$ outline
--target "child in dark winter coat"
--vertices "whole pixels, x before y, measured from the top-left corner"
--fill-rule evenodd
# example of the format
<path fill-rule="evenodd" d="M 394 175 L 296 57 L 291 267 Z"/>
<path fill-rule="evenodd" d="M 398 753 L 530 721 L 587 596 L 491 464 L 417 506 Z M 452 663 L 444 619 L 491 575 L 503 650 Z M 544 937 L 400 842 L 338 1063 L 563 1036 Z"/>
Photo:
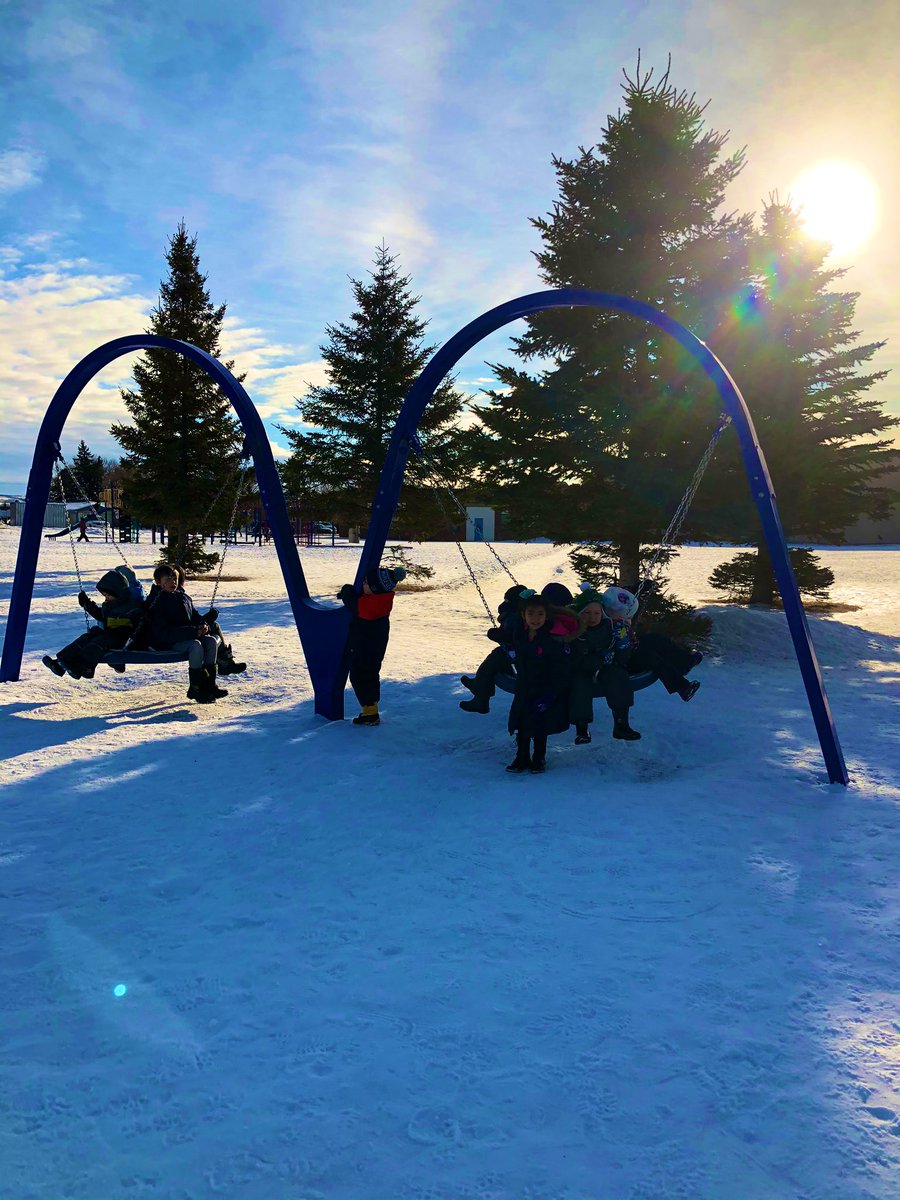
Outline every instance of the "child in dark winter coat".
<path fill-rule="evenodd" d="M 509 655 L 509 650 L 521 625 L 521 616 L 519 608 L 519 598 L 524 589 L 521 585 L 515 584 L 506 591 L 497 611 L 497 626 L 488 630 L 486 636 L 499 644 L 481 662 L 473 678 L 465 674 L 460 680 L 473 694 L 472 700 L 460 701 L 459 707 L 465 711 L 480 713 L 489 713 L 490 699 L 494 696 L 496 676 L 503 674 L 513 674 L 513 667 Z"/>
<path fill-rule="evenodd" d="M 573 603 L 573 608 L 580 612 L 583 623 L 583 633 L 573 644 L 573 673 L 569 701 L 570 718 L 576 727 L 576 744 L 586 744 L 592 741 L 588 726 L 593 720 L 593 697 L 595 688 L 603 695 L 613 716 L 613 737 L 622 740 L 638 740 L 642 735 L 630 727 L 628 713 L 634 702 L 634 692 L 628 668 L 634 647 L 631 619 L 637 611 L 638 603 L 634 596 L 623 589 L 608 589 L 602 595 L 588 585 L 582 585 L 582 591 Z"/>
<path fill-rule="evenodd" d="M 547 736 L 566 730 L 569 726 L 567 698 L 570 672 L 570 648 L 551 634 L 552 606 L 545 597 L 531 594 L 520 599 L 521 623 L 510 651 L 516 667 L 516 687 L 509 715 L 508 730 L 516 735 L 517 751 L 515 758 L 507 767 L 508 771 L 519 773 L 529 770 L 534 774 L 545 771 Z"/>
<path fill-rule="evenodd" d="M 247 668 L 247 663 L 235 660 L 231 644 L 225 643 L 225 636 L 218 621 L 218 610 L 212 607 L 204 617 L 210 634 L 216 638 L 219 644 L 216 662 L 218 675 L 237 674 L 245 672 Z M 186 579 L 185 570 L 179 565 L 175 563 L 174 568 L 178 577 L 178 588 L 183 592 Z M 149 599 L 153 597 L 152 587 Z"/>
<path fill-rule="evenodd" d="M 158 591 L 147 601 L 146 625 L 149 642 L 154 649 L 188 652 L 189 682 L 187 697 L 201 703 L 212 703 L 228 694 L 227 690 L 219 688 L 216 682 L 218 641 L 210 632 L 207 618 L 196 609 L 190 596 L 179 589 L 177 569 L 168 565 L 160 565 L 154 572 L 154 582 Z"/>
<path fill-rule="evenodd" d="M 386 651 L 390 633 L 389 615 L 392 609 L 396 585 L 406 576 L 405 568 L 378 568 L 368 571 L 364 578 L 361 595 L 357 593 L 352 584 L 344 584 L 337 596 L 352 612 L 347 644 L 350 683 L 362 711 L 353 721 L 354 725 L 376 726 L 380 724 L 378 705 L 380 698 L 380 671 Z"/>
<path fill-rule="evenodd" d="M 87 631 L 61 650 L 55 659 L 49 655 L 42 657 L 42 663 L 60 677 L 67 673 L 74 678 L 92 678 L 98 665 L 107 651 L 123 647 L 130 638 L 140 618 L 141 604 L 131 596 L 127 580 L 117 571 L 109 571 L 96 583 L 96 589 L 105 598 L 100 606 L 91 600 L 83 590 L 78 593 L 78 604 L 100 624 Z"/>

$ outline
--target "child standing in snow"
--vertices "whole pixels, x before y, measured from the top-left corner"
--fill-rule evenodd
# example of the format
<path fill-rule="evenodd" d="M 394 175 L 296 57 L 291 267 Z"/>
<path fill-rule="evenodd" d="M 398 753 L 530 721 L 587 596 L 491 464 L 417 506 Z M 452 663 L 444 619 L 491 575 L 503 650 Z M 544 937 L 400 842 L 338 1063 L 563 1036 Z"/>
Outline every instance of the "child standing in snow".
<path fill-rule="evenodd" d="M 508 732 L 516 734 L 517 754 L 506 770 L 516 773 L 526 772 L 541 773 L 546 769 L 546 749 L 548 736 L 568 729 L 569 648 L 551 634 L 552 606 L 545 597 L 532 594 L 521 598 L 520 605 L 522 620 L 510 652 L 516 666 L 516 687 L 509 715 Z"/>
<path fill-rule="evenodd" d="M 362 710 L 352 723 L 356 725 L 376 726 L 380 724 L 378 705 L 380 698 L 380 669 L 385 655 L 390 633 L 389 615 L 392 609 L 396 585 L 406 576 L 405 568 L 378 568 L 368 571 L 364 578 L 361 594 L 357 594 L 352 584 L 345 584 L 337 596 L 352 612 L 347 647 L 350 662 L 349 673 L 350 683 Z"/>

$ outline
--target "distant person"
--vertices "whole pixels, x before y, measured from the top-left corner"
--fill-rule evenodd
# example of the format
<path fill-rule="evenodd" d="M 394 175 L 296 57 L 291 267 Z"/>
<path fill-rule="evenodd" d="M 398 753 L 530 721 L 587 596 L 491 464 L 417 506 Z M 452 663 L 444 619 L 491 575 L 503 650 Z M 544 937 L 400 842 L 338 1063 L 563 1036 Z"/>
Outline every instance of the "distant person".
<path fill-rule="evenodd" d="M 79 520 L 78 524 L 79 526 L 79 536 L 77 539 L 78 542 L 88 542 L 89 540 L 87 533 L 87 523 L 86 519 L 83 515 Z"/>
<path fill-rule="evenodd" d="M 132 636 L 140 620 L 142 607 L 140 602 L 132 596 L 127 580 L 118 571 L 112 570 L 103 575 L 96 585 L 96 589 L 103 597 L 103 604 L 97 605 L 83 590 L 78 593 L 78 604 L 99 624 L 86 632 L 62 649 L 55 658 L 46 654 L 41 662 L 57 676 L 68 674 L 74 679 L 93 678 L 96 666 L 100 663 L 107 651 L 122 648 Z"/>
<path fill-rule="evenodd" d="M 386 651 L 390 634 L 389 615 L 393 606 L 395 587 L 406 575 L 405 569 L 399 566 L 390 568 L 381 567 L 368 571 L 364 578 L 361 595 L 357 593 L 352 584 L 344 584 L 337 596 L 352 613 L 347 646 L 349 657 L 349 680 L 362 711 L 353 720 L 353 725 L 376 726 L 380 724 L 379 704 L 380 698 L 380 671 Z"/>

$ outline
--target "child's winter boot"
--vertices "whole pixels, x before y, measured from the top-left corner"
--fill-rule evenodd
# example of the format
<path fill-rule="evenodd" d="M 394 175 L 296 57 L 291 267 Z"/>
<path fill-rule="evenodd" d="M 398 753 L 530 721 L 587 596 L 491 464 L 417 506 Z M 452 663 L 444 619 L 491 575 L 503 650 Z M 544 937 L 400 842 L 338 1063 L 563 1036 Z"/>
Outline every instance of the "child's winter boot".
<path fill-rule="evenodd" d="M 577 745 L 589 744 L 592 739 L 587 724 L 582 723 L 576 725 L 576 736 L 573 743 Z"/>
<path fill-rule="evenodd" d="M 228 690 L 220 688 L 216 683 L 217 667 L 217 663 L 206 664 L 203 669 L 209 680 L 209 688 L 211 692 L 216 699 L 225 697 L 229 694 Z"/>
<path fill-rule="evenodd" d="M 56 675 L 61 677 L 67 673 L 65 667 L 52 657 L 48 655 L 42 657 L 42 663 Z"/>
<path fill-rule="evenodd" d="M 702 684 L 699 680 L 688 680 L 678 689 L 678 693 L 681 699 L 686 702 L 690 701 Z"/>
<path fill-rule="evenodd" d="M 234 658 L 231 645 L 223 645 L 219 648 L 217 663 L 219 675 L 243 673 L 247 668 L 246 662 L 237 662 Z"/>
<path fill-rule="evenodd" d="M 352 723 L 355 725 L 372 726 L 376 726 L 380 724 L 380 718 L 378 710 L 378 703 L 368 705 L 364 705 L 360 714 L 354 718 Z"/>
<path fill-rule="evenodd" d="M 521 745 L 517 745 L 517 750 L 515 758 L 506 768 L 507 772 L 518 773 L 523 773 L 530 770 L 532 765 L 528 744 Z"/>
<path fill-rule="evenodd" d="M 489 699 L 475 691 L 471 700 L 459 701 L 459 707 L 465 711 L 469 712 L 485 714 L 489 712 Z"/>
<path fill-rule="evenodd" d="M 613 713 L 614 721 L 614 726 L 612 735 L 614 739 L 631 741 L 640 739 L 642 734 L 630 727 L 627 710 Z"/>
<path fill-rule="evenodd" d="M 187 698 L 192 699 L 199 703 L 213 703 L 217 700 L 210 687 L 210 679 L 206 671 L 202 666 L 198 668 L 189 668 L 189 678 L 190 684 L 187 694 Z"/>

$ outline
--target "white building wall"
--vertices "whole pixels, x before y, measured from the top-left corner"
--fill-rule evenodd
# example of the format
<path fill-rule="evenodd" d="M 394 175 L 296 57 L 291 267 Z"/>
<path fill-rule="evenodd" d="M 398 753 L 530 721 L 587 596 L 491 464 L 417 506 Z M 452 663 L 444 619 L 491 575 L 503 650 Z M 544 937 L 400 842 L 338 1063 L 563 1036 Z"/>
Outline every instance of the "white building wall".
<path fill-rule="evenodd" d="M 467 519 L 466 524 L 466 541 L 481 541 L 492 542 L 496 540 L 496 529 L 495 512 L 492 508 L 474 506 L 466 508 Z"/>

